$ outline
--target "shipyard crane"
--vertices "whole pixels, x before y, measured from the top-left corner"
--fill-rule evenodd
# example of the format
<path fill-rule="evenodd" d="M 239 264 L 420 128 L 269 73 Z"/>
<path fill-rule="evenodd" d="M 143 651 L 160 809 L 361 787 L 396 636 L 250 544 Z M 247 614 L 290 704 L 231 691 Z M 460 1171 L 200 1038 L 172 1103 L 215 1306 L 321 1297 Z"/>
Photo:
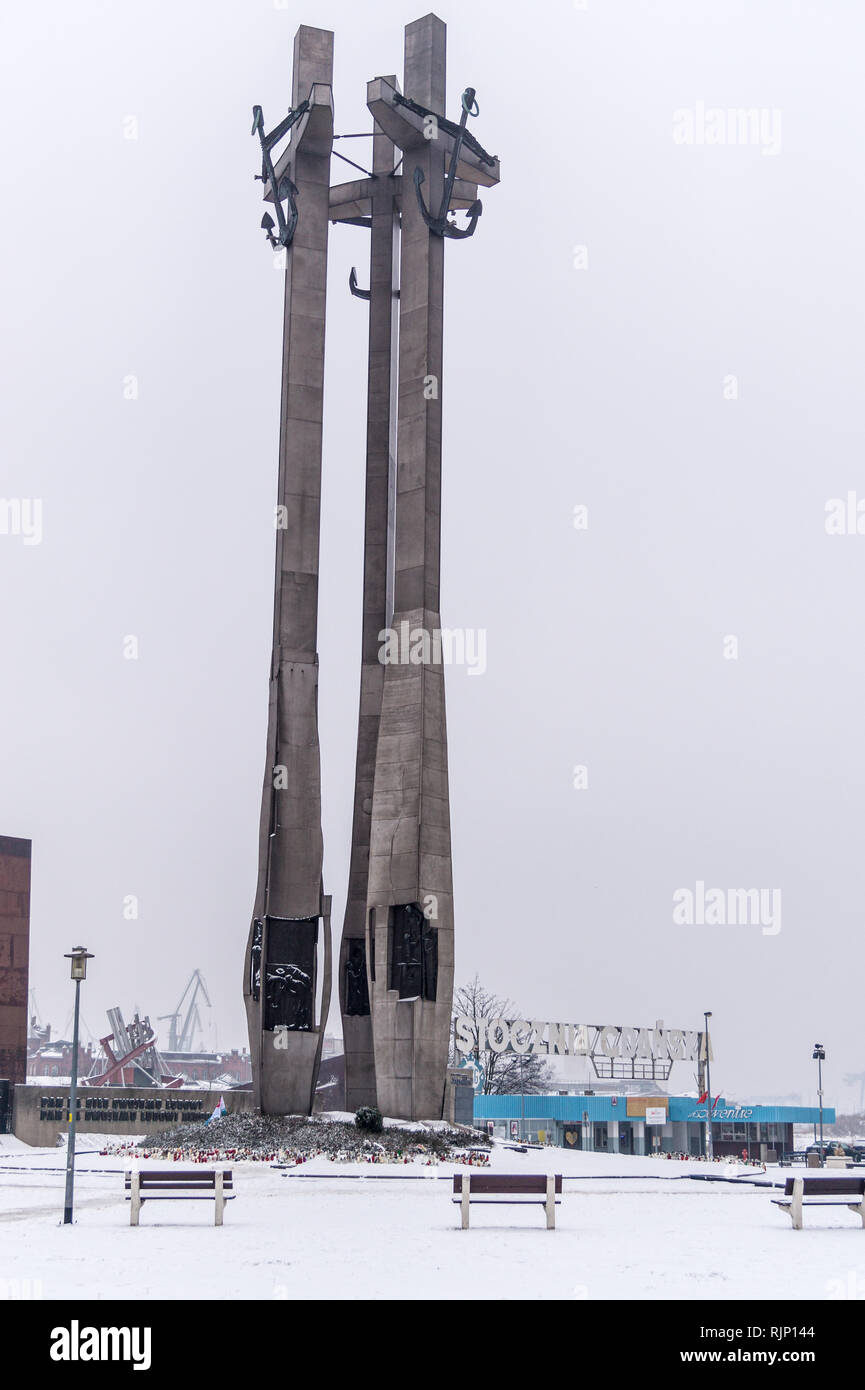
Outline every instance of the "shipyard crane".
<path fill-rule="evenodd" d="M 202 1022 L 197 998 L 202 995 L 207 1007 L 211 1005 L 205 982 L 200 970 L 196 969 L 191 976 L 173 1014 L 161 1016 L 159 1022 L 166 1018 L 169 1022 L 169 1032 L 168 1051 L 185 1053 L 193 1051 L 193 1040 L 196 1030 L 201 1030 Z M 184 1006 L 186 1006 L 186 1013 L 184 1018 Z"/>

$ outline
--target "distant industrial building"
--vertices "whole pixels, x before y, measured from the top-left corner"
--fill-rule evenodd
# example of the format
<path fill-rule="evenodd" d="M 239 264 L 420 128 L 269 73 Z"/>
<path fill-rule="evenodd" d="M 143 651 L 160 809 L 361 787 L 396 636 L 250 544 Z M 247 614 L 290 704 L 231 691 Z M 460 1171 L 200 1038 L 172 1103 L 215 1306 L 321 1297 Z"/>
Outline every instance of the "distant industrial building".
<path fill-rule="evenodd" d="M 242 1084 L 253 1080 L 249 1051 L 245 1048 L 241 1051 L 234 1049 L 229 1052 L 180 1052 L 162 1051 L 161 1056 L 174 1073 L 181 1075 L 186 1083 L 223 1081 L 227 1084 Z"/>

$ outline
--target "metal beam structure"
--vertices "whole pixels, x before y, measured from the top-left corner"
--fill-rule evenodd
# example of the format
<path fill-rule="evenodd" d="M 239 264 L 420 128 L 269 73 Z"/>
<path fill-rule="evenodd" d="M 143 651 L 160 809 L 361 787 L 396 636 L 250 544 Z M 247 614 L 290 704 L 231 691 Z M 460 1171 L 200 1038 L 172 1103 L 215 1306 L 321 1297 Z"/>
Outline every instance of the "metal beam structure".
<path fill-rule="evenodd" d="M 267 749 L 260 824 L 258 882 L 244 965 L 244 985 L 256 1103 L 264 1113 L 309 1113 L 312 1107 L 331 989 L 330 899 L 323 891 L 317 647 L 318 586 L 325 323 L 330 167 L 333 132 L 333 33 L 301 25 L 295 38 L 291 105 L 294 112 L 306 101 L 309 107 L 291 129 L 291 144 L 276 166 L 277 189 L 265 182 L 265 197 L 272 198 L 290 184 L 298 215 L 285 249 L 286 256 L 273 645 L 270 677 Z"/>

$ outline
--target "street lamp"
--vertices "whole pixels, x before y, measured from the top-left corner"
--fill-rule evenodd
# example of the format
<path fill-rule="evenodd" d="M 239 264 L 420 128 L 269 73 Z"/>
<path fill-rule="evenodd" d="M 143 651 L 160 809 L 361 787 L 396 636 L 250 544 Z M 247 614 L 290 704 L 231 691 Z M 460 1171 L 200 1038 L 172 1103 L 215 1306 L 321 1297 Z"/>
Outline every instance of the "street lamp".
<path fill-rule="evenodd" d="M 814 1044 L 812 1059 L 817 1061 L 818 1069 L 818 1091 L 820 1146 L 820 1163 L 821 1167 L 825 1165 L 824 1153 L 823 1110 L 822 1063 L 826 1056 L 825 1049 L 820 1042 Z"/>
<path fill-rule="evenodd" d="M 523 1074 L 523 1054 L 519 1053 L 520 1071 L 520 1100 L 521 1108 L 520 1131 L 520 1139 L 521 1143 L 525 1144 L 525 1100 Z"/>
<path fill-rule="evenodd" d="M 69 959 L 71 963 L 71 977 L 75 984 L 75 1000 L 68 1124 L 65 1202 L 63 1224 L 71 1224 L 73 1219 L 73 1197 L 78 1070 L 80 985 L 86 977 L 87 961 L 94 957 L 83 947 L 74 947 L 71 953 L 66 953 L 64 958 Z"/>
<path fill-rule="evenodd" d="M 704 1033 L 705 1043 L 707 1110 L 706 1143 L 706 1153 L 708 1161 L 713 1161 L 712 1110 L 712 1103 L 710 1069 L 710 1061 L 709 1020 L 712 1016 L 712 1011 L 705 1011 L 704 1016 L 705 1031 Z"/>

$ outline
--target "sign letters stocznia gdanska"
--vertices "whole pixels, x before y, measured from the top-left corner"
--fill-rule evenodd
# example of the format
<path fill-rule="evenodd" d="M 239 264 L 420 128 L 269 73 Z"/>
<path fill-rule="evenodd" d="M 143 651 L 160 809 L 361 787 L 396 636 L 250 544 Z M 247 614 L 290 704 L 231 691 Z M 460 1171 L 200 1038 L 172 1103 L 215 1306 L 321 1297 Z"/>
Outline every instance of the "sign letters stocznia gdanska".
<path fill-rule="evenodd" d="M 666 1029 L 659 1020 L 653 1029 L 611 1025 L 591 1025 L 522 1020 L 509 1021 L 502 1018 L 474 1019 L 466 1015 L 455 1018 L 455 1045 L 458 1052 L 467 1055 L 480 1051 L 513 1052 L 520 1054 L 577 1056 L 678 1061 L 700 1061 L 702 1034 L 698 1031 Z"/>

